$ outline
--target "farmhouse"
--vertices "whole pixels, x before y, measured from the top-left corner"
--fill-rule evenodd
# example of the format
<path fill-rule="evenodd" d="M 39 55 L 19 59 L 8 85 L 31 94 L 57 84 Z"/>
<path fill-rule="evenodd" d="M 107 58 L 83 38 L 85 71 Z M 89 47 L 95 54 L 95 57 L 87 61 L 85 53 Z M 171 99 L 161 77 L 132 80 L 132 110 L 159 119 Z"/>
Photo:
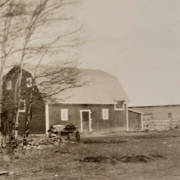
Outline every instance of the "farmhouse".
<path fill-rule="evenodd" d="M 138 111 L 128 110 L 127 104 L 129 100 L 117 78 L 101 70 L 82 69 L 82 73 L 83 79 L 89 83 L 81 87 L 69 89 L 61 93 L 55 95 L 56 102 L 46 100 L 42 98 L 38 85 L 35 86 L 35 91 L 36 101 L 32 103 L 32 113 L 31 115 L 32 119 L 30 125 L 30 133 L 35 134 L 42 134 L 46 133 L 50 126 L 58 124 L 67 124 L 71 123 L 76 124 L 79 130 L 84 133 L 93 132 L 101 132 L 124 131 L 134 130 L 137 131 L 142 130 L 142 113 Z M 19 74 L 19 67 L 16 66 L 11 68 L 4 77 L 3 91 L 4 99 L 3 107 L 8 108 L 12 102 L 16 95 L 14 88 L 16 82 Z M 22 91 L 27 93 L 32 86 L 32 82 L 34 77 L 34 67 L 32 66 L 24 66 L 22 72 Z M 24 116 L 27 112 L 26 110 L 30 95 L 29 95 L 22 99 L 22 104 L 19 111 L 19 133 L 22 135 L 25 124 Z M 11 118 L 13 113 L 9 108 L 8 118 Z M 42 72 L 43 67 L 39 68 Z"/>
<path fill-rule="evenodd" d="M 130 110 L 140 111 L 144 113 L 143 118 L 143 127 L 145 131 L 145 129 L 152 130 L 167 130 L 177 128 L 180 124 L 180 105 L 158 105 L 156 106 L 139 106 L 129 107 Z"/>

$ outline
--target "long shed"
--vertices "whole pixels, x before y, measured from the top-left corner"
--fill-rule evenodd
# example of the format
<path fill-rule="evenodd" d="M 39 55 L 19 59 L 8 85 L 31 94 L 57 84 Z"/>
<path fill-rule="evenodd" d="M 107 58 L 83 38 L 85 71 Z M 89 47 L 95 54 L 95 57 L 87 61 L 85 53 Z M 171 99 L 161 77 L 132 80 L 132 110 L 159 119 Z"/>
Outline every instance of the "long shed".
<path fill-rule="evenodd" d="M 153 130 L 159 130 L 159 131 L 172 129 L 177 128 L 180 126 L 180 105 L 176 104 L 174 105 L 163 105 L 141 106 L 137 106 L 129 107 L 129 109 L 143 112 L 144 113 L 143 122 L 144 129 Z"/>

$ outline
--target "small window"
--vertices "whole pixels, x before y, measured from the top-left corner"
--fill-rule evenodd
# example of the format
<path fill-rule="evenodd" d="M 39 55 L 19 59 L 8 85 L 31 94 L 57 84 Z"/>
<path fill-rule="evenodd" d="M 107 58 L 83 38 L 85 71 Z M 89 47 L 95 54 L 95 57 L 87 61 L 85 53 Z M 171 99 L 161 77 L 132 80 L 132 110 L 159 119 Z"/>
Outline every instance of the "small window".
<path fill-rule="evenodd" d="M 7 81 L 7 90 L 11 90 L 12 88 L 12 81 L 8 80 L 10 81 Z"/>
<path fill-rule="evenodd" d="M 26 108 L 25 109 L 26 103 L 25 105 L 25 100 L 22 100 L 21 98 L 20 103 L 19 112 L 25 112 Z"/>
<path fill-rule="evenodd" d="M 28 87 L 32 87 L 32 78 L 26 78 L 26 82 L 27 82 L 26 86 Z"/>
<path fill-rule="evenodd" d="M 170 113 L 168 113 L 168 117 L 171 118 L 172 116 L 172 114 Z"/>
<path fill-rule="evenodd" d="M 61 109 L 61 120 L 64 121 L 68 121 L 68 110 L 66 109 Z"/>
<path fill-rule="evenodd" d="M 115 110 L 124 110 L 124 101 L 117 101 L 117 103 L 115 105 Z"/>
<path fill-rule="evenodd" d="M 104 120 L 108 120 L 109 118 L 109 113 L 108 109 L 102 109 L 102 119 Z"/>

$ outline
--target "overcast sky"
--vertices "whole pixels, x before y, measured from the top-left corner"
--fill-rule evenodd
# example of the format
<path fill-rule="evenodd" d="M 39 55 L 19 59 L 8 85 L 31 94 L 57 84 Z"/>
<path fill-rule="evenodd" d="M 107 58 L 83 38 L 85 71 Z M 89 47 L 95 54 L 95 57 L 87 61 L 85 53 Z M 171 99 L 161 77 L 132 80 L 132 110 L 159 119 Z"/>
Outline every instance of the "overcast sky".
<path fill-rule="evenodd" d="M 151 105 L 174 104 L 180 104 L 180 0 L 84 0 L 83 5 L 79 8 L 78 15 L 81 20 L 85 22 L 85 28 L 89 37 L 85 45 L 81 49 L 81 59 L 83 67 L 88 68 L 101 69 L 114 75 L 117 76 L 124 88 L 131 102 L 131 105 Z"/>

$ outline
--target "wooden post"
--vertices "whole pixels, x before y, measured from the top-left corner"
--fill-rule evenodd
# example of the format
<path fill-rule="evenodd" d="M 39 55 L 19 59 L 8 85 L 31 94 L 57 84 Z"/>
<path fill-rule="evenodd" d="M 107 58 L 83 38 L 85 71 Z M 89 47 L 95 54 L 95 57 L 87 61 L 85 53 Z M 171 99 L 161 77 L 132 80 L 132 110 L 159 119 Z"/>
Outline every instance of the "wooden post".
<path fill-rule="evenodd" d="M 143 118 L 143 114 L 141 114 L 141 128 L 142 132 L 144 129 Z"/>
<path fill-rule="evenodd" d="M 127 104 L 125 102 L 125 106 L 126 118 L 126 131 L 129 132 L 129 122 L 128 109 Z"/>
<path fill-rule="evenodd" d="M 48 133 L 47 130 L 48 132 L 49 126 L 49 106 L 47 102 L 45 105 L 45 119 L 46 131 L 46 135 Z"/>

